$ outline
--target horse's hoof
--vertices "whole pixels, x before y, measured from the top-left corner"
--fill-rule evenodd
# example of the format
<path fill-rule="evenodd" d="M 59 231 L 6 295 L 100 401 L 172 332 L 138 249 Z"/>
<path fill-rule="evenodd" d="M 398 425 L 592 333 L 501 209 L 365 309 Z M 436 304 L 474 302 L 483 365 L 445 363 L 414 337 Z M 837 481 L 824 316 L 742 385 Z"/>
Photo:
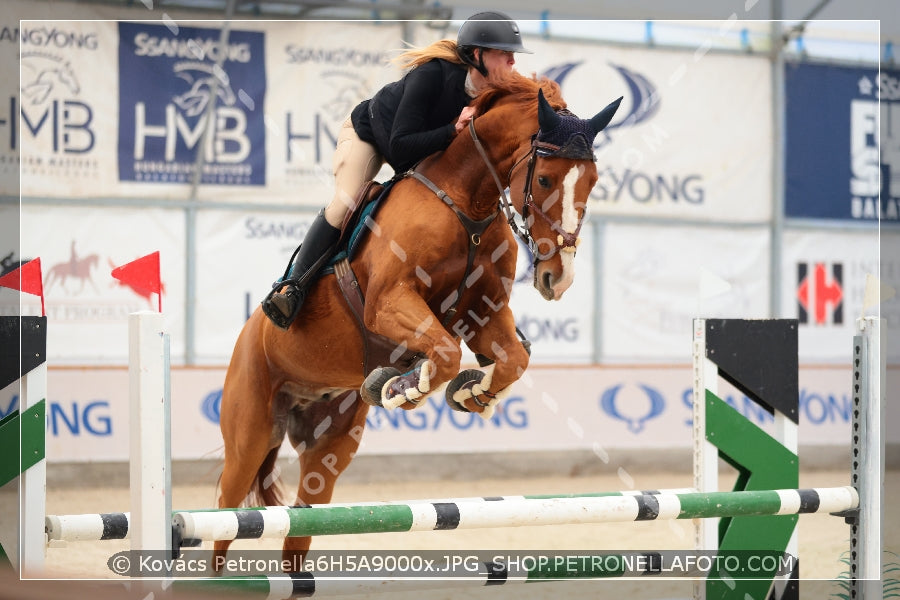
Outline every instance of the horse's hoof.
<path fill-rule="evenodd" d="M 427 359 L 417 362 L 415 367 L 407 372 L 396 376 L 386 381 L 381 393 L 382 406 L 390 409 L 400 407 L 408 403 L 414 408 L 418 406 L 420 401 L 431 389 L 431 373 L 436 370 L 433 363 Z"/>
<path fill-rule="evenodd" d="M 466 370 L 458 374 L 448 385 L 445 395 L 446 402 L 455 410 L 467 412 L 474 412 L 486 420 L 491 418 L 494 414 L 496 405 L 509 394 L 510 390 L 509 386 L 494 394 L 489 391 L 493 375 L 493 368 L 489 367 L 485 372 L 475 369 Z"/>
<path fill-rule="evenodd" d="M 400 370 L 390 367 L 379 367 L 372 370 L 363 383 L 360 389 L 360 394 L 363 401 L 369 405 L 379 407 L 383 406 L 381 397 L 384 384 L 391 379 L 401 374 Z"/>
<path fill-rule="evenodd" d="M 461 372 L 448 383 L 445 393 L 445 402 L 455 411 L 470 413 L 471 412 L 462 402 L 455 399 L 461 396 L 468 398 L 472 396 L 470 391 L 473 385 L 480 383 L 484 377 L 484 373 L 476 369 L 469 369 Z"/>

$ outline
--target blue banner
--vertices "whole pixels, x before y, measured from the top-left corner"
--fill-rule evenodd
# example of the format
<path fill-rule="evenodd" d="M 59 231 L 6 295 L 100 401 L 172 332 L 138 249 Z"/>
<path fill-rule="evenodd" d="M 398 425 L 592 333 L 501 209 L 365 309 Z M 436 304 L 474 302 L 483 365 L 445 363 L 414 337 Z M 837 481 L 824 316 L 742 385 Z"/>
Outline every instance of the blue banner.
<path fill-rule="evenodd" d="M 264 112 L 266 83 L 263 33 L 231 30 L 225 48 L 221 47 L 219 29 L 168 26 L 146 23 L 119 23 L 119 116 L 118 163 L 120 181 L 160 183 L 192 183 L 199 152 L 204 152 L 201 183 L 224 185 L 265 185 L 266 166 Z M 212 134 L 204 137 L 206 119 L 212 119 Z M 207 110 L 213 99 L 216 105 L 212 111 Z"/>
<path fill-rule="evenodd" d="M 870 221 L 900 222 L 900 88 L 900 71 L 813 64 L 788 64 L 786 68 L 786 188 L 785 213 L 787 217 L 865 222 Z"/>

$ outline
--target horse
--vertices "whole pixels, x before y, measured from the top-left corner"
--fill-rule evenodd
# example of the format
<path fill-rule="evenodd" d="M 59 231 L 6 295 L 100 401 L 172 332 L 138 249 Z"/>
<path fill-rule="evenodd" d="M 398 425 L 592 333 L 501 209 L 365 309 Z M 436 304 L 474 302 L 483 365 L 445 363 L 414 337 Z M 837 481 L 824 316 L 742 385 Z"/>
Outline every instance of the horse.
<path fill-rule="evenodd" d="M 220 418 L 225 463 L 219 479 L 219 508 L 284 505 L 273 467 L 286 434 L 298 454 L 301 474 L 295 506 L 330 503 L 338 475 L 348 467 L 359 445 L 370 405 L 411 410 L 430 394 L 443 390 L 451 407 L 489 417 L 528 365 L 530 350 L 518 334 L 509 302 L 518 251 L 514 231 L 527 240 L 535 257 L 534 286 L 546 300 L 558 300 L 573 282 L 573 263 L 589 195 L 598 178 L 593 148 L 594 137 L 611 121 L 621 98 L 587 121 L 570 113 L 555 81 L 514 74 L 494 83 L 474 100 L 475 115 L 466 132 L 460 132 L 448 147 L 395 179 L 374 217 L 361 218 L 367 233 L 350 262 L 344 259 L 312 286 L 300 317 L 285 331 L 271 323 L 257 306 L 238 336 L 224 382 Z M 308 537 L 286 537 L 283 548 L 285 560 L 305 557 L 312 540 Z M 462 342 L 477 355 L 480 368 L 461 370 Z M 230 541 L 216 541 L 213 556 L 224 557 Z"/>
<path fill-rule="evenodd" d="M 74 258 L 67 262 L 57 263 L 50 268 L 45 278 L 44 286 L 44 290 L 49 291 L 58 281 L 64 290 L 68 291 L 66 287 L 66 280 L 70 277 L 80 280 L 81 284 L 78 294 L 84 291 L 86 281 L 96 290 L 96 285 L 93 281 L 91 273 L 99 265 L 99 256 L 95 253 L 82 258 Z"/>

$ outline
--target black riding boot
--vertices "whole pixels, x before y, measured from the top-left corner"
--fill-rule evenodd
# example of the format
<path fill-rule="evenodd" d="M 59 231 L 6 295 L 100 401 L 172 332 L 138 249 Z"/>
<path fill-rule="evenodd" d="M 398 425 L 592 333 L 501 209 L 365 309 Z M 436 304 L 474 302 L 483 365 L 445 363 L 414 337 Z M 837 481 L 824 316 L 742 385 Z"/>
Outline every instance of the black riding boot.
<path fill-rule="evenodd" d="M 308 292 L 309 288 L 317 273 L 332 256 L 340 235 L 340 230 L 329 224 L 324 216 L 324 211 L 320 211 L 311 225 L 301 245 L 298 249 L 293 263 L 286 278 L 276 283 L 274 288 L 262 302 L 262 310 L 271 319 L 274 324 L 283 329 L 288 329 L 298 313 Z"/>

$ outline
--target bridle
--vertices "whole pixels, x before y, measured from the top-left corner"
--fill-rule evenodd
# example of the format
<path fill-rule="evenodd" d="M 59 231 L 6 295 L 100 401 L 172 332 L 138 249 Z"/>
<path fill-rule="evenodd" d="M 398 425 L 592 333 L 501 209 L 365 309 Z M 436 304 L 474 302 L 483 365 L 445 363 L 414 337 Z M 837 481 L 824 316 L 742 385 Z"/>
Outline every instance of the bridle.
<path fill-rule="evenodd" d="M 514 171 L 523 161 L 527 160 L 527 169 L 523 193 L 523 203 L 522 216 L 525 227 L 520 227 L 515 219 L 515 212 L 496 171 L 491 162 L 483 145 L 477 135 L 475 128 L 475 118 L 469 122 L 469 130 L 475 146 L 492 176 L 500 194 L 500 204 L 506 216 L 508 224 L 513 231 L 525 244 L 536 259 L 539 255 L 537 245 L 527 224 L 531 212 L 543 218 L 557 234 L 556 244 L 549 253 L 540 257 L 547 260 L 558 252 L 574 253 L 580 241 L 579 235 L 584 219 L 584 211 L 578 221 L 578 225 L 573 233 L 563 230 L 560 223 L 551 219 L 541 207 L 534 201 L 532 189 L 537 158 L 554 156 L 561 148 L 557 145 L 540 141 L 537 134 L 533 135 L 529 151 L 522 157 L 514 162 L 508 174 L 507 181 L 512 181 Z M 570 113 L 564 110 L 560 114 Z"/>

